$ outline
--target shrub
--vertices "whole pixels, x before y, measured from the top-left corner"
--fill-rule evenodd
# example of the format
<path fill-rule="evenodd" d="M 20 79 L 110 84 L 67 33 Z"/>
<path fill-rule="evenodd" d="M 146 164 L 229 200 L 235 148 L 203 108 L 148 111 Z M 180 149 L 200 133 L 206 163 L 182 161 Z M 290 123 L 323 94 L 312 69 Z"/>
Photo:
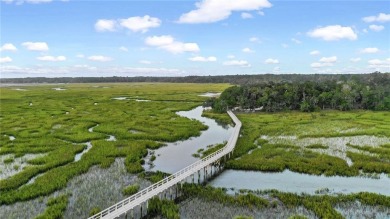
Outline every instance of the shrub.
<path fill-rule="evenodd" d="M 102 210 L 98 207 L 94 207 L 90 210 L 89 215 L 90 217 L 100 212 Z"/>
<path fill-rule="evenodd" d="M 124 188 L 122 192 L 124 194 L 122 195 L 129 196 L 130 196 L 138 192 L 140 187 L 138 184 L 133 184 L 135 185 L 130 185 Z"/>
<path fill-rule="evenodd" d="M 43 214 L 37 216 L 35 219 L 59 219 L 63 218 L 63 215 L 66 209 L 66 207 L 68 203 L 68 195 L 62 195 L 54 198 L 50 198 L 47 203 L 47 207 Z"/>
<path fill-rule="evenodd" d="M 151 215 L 162 216 L 168 219 L 178 219 L 180 218 L 179 213 L 179 208 L 173 201 L 167 200 L 161 200 L 156 197 L 154 197 L 148 201 L 148 213 L 149 217 Z"/>

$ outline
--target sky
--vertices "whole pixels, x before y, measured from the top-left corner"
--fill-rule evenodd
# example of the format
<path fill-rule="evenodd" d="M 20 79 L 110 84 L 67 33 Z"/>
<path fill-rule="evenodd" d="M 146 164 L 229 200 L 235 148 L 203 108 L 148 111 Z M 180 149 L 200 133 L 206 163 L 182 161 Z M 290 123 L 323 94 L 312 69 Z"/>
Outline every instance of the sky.
<path fill-rule="evenodd" d="M 366 0 L 325 1 L 313 0 L 199 0 L 195 1 L 185 0 L 177 1 L 163 0 L 114 0 L 0 0 L 0 70 L 1 78 L 50 77 L 158 76 L 265 74 L 368 73 L 376 71 L 390 72 L 390 1 Z"/>

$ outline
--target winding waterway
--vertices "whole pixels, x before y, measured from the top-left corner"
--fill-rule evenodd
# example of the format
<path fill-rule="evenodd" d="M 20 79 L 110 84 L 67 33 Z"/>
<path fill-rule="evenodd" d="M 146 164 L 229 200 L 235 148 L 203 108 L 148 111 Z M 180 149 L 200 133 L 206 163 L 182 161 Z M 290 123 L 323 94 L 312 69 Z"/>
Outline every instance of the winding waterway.
<path fill-rule="evenodd" d="M 314 194 L 319 191 L 326 189 L 330 193 L 341 193 L 346 194 L 360 192 L 371 192 L 386 195 L 390 195 L 390 179 L 386 174 L 381 174 L 378 179 L 359 177 L 346 177 L 336 176 L 330 177 L 296 173 L 288 170 L 277 173 L 272 173 L 257 171 L 226 170 L 209 183 L 211 186 L 218 187 L 232 188 L 236 190 L 242 189 L 257 190 L 263 190 L 274 189 L 285 192 L 302 193 Z M 173 173 L 195 162 L 199 159 L 192 156 L 199 148 L 204 148 L 208 145 L 221 143 L 229 138 L 232 133 L 233 128 L 230 126 L 222 126 L 212 119 L 206 118 L 201 116 L 204 109 L 203 107 L 198 107 L 192 110 L 176 112 L 178 115 L 200 121 L 209 127 L 207 130 L 202 132 L 200 136 L 191 138 L 187 140 L 167 144 L 166 146 L 154 151 L 154 153 L 157 157 L 152 166 L 148 164 L 144 165 L 145 169 L 153 171 L 159 170 L 164 172 Z"/>
<path fill-rule="evenodd" d="M 184 117 L 191 119 L 195 119 L 199 121 L 208 126 L 207 130 L 201 132 L 201 135 L 197 137 L 193 137 L 187 140 L 183 141 L 179 141 L 172 143 L 167 143 L 166 146 L 158 149 L 154 153 L 157 158 L 153 163 L 154 167 L 147 164 L 143 166 L 147 170 L 153 171 L 157 171 L 157 170 L 169 173 L 173 173 L 195 162 L 200 159 L 191 155 L 197 153 L 198 149 L 206 149 L 208 145 L 213 145 L 221 143 L 228 140 L 232 133 L 233 127 L 229 125 L 218 124 L 215 120 L 201 116 L 204 109 L 201 105 L 189 111 L 181 111 L 177 112 L 178 115 Z"/>
<path fill-rule="evenodd" d="M 91 142 L 86 142 L 85 144 L 88 146 L 81 152 L 76 154 L 74 160 L 74 162 L 76 162 L 80 160 L 83 155 L 89 151 L 92 147 L 92 146 Z"/>

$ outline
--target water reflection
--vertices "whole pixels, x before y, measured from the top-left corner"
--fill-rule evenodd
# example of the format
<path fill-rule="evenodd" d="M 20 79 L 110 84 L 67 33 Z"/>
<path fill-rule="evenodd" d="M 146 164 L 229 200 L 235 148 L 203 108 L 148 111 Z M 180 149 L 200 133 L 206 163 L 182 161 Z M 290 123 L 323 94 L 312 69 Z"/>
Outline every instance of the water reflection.
<path fill-rule="evenodd" d="M 75 161 L 73 162 L 76 162 L 80 160 L 83 154 L 87 153 L 92 147 L 92 146 L 91 142 L 86 142 L 85 144 L 88 146 L 81 152 L 75 155 L 75 159 L 74 157 Z"/>
<path fill-rule="evenodd" d="M 105 140 L 108 141 L 116 141 L 116 137 L 112 135 L 108 135 L 110 136 Z"/>
<path fill-rule="evenodd" d="M 275 173 L 271 173 L 252 171 L 230 170 L 225 170 L 224 172 L 212 181 L 209 184 L 215 187 L 220 187 L 240 189 L 259 190 L 265 190 L 274 189 L 285 192 L 316 194 L 315 192 L 328 187 L 330 193 L 342 193 L 344 194 L 362 192 L 364 191 L 386 195 L 390 195 L 390 178 L 383 174 L 377 179 L 358 177 L 346 177 L 336 176 L 328 177 L 297 173 L 286 170 L 283 172 Z"/>
<path fill-rule="evenodd" d="M 152 171 L 156 171 L 158 170 L 169 173 L 173 173 L 195 162 L 200 159 L 192 156 L 194 154 L 201 148 L 206 149 L 208 145 L 212 145 L 222 143 L 228 140 L 232 133 L 233 127 L 229 125 L 222 126 L 212 119 L 201 116 L 204 108 L 200 106 L 196 108 L 189 111 L 180 111 L 176 113 L 179 115 L 191 119 L 195 119 L 199 121 L 208 126 L 207 130 L 201 132 L 201 135 L 197 137 L 193 137 L 187 140 L 183 141 L 179 141 L 172 143 L 167 143 L 166 146 L 156 150 L 155 154 L 157 158 L 153 163 L 154 166 L 151 167 L 147 164 L 143 167 L 147 170 Z"/>
<path fill-rule="evenodd" d="M 59 91 L 63 91 L 68 89 L 62 88 L 51 88 L 54 90 Z"/>
<path fill-rule="evenodd" d="M 220 93 L 216 93 L 209 92 L 205 93 L 197 96 L 208 97 L 218 97 L 222 94 Z"/>

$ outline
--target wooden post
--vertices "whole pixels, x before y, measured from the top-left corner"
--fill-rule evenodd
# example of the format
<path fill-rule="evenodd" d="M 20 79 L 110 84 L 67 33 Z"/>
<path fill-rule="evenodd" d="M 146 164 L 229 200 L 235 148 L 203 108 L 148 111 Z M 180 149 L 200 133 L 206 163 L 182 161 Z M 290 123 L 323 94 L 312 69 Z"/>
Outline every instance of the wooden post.
<path fill-rule="evenodd" d="M 206 183 L 207 181 L 207 176 L 208 178 L 207 170 L 207 166 L 206 168 L 205 181 Z"/>

